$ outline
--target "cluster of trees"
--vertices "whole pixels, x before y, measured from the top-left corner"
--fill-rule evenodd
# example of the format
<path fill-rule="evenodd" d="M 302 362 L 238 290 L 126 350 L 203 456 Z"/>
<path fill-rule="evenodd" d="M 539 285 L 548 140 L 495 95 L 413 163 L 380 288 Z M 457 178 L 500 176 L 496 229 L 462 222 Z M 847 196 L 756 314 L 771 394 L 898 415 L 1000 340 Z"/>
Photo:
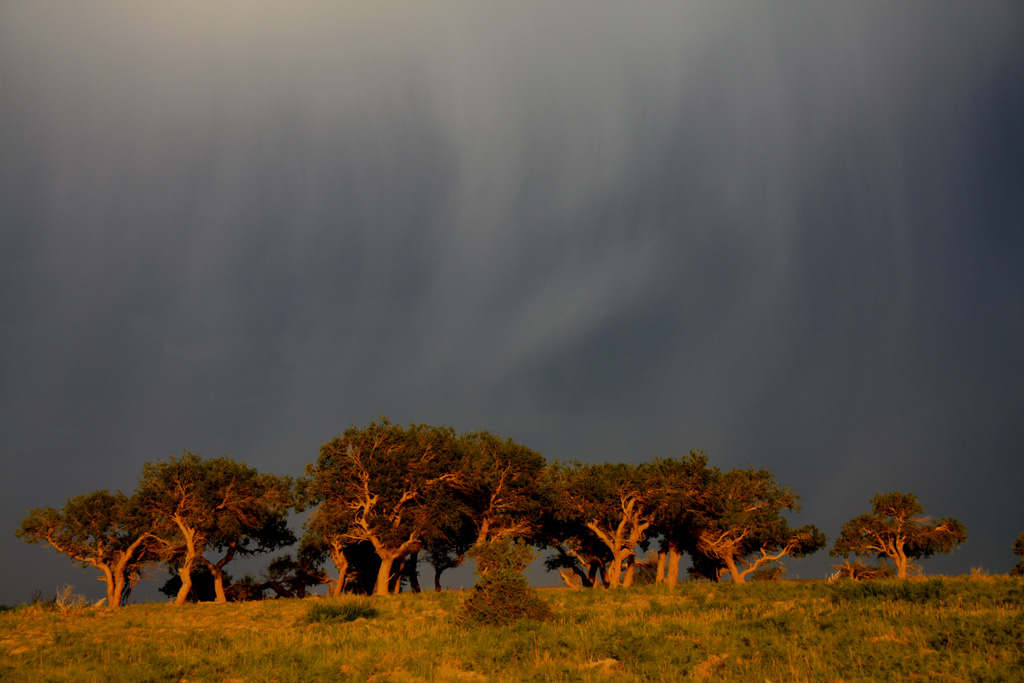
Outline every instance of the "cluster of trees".
<path fill-rule="evenodd" d="M 48 544 L 82 565 L 97 568 L 106 584 L 106 602 L 111 607 L 121 606 L 148 566 L 162 563 L 177 573 L 181 581 L 175 604 L 185 603 L 191 591 L 193 577 L 200 566 L 212 576 L 217 601 L 226 601 L 224 567 L 235 558 L 285 547 L 297 541 L 287 524 L 287 516 L 293 504 L 293 483 L 287 478 L 264 473 L 228 457 L 204 459 L 187 451 L 164 462 L 146 463 L 133 496 L 103 490 L 73 498 L 61 509 L 35 508 L 24 518 L 16 534 L 27 542 Z"/>
<path fill-rule="evenodd" d="M 270 588 L 282 595 L 303 595 L 308 586 L 327 583 L 333 596 L 348 590 L 384 594 L 399 591 L 404 580 L 417 592 L 420 561 L 431 564 L 437 590 L 444 571 L 462 564 L 468 552 L 491 541 L 517 539 L 555 552 L 546 565 L 573 586 L 618 588 L 632 585 L 639 569 L 670 586 L 677 583 L 682 555 L 690 556 L 692 576 L 717 581 L 727 576 L 737 584 L 775 566 L 786 556 L 801 557 L 824 548 L 827 539 L 813 524 L 792 528 L 785 515 L 799 511 L 799 497 L 765 469 L 719 470 L 697 449 L 686 456 L 633 464 L 547 463 L 541 455 L 516 442 L 484 432 L 457 434 L 450 428 L 425 425 L 400 426 L 382 418 L 365 427 L 353 427 L 321 447 L 318 458 L 297 481 L 261 472 L 227 457 L 206 460 L 190 453 L 145 465 L 133 495 L 100 491 L 69 500 L 63 509 L 36 508 L 25 517 L 17 534 L 28 542 L 47 543 L 74 560 L 98 568 L 107 584 L 107 604 L 119 606 L 148 566 L 162 563 L 178 575 L 176 605 L 187 601 L 197 570 L 211 576 L 217 601 L 227 600 L 224 567 L 237 557 L 272 551 L 298 543 L 297 551 L 272 560 L 258 589 Z M 831 553 L 838 556 L 871 555 L 892 560 L 902 578 L 912 559 L 950 550 L 967 537 L 962 524 L 952 519 L 928 521 L 914 495 L 893 493 L 875 497 L 872 512 L 847 522 Z M 289 511 L 310 511 L 300 540 L 287 526 Z M 656 562 L 640 562 L 637 553 L 656 550 Z"/>

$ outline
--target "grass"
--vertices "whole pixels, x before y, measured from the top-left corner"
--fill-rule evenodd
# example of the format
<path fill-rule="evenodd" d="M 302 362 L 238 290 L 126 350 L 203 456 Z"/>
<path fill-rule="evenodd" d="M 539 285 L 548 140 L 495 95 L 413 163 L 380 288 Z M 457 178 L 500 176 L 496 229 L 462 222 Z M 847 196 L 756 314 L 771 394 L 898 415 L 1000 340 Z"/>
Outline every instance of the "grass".
<path fill-rule="evenodd" d="M 1021 579 L 994 577 L 978 580 L 965 577 L 906 582 L 769 583 L 740 586 L 685 583 L 671 592 L 657 587 L 612 591 L 543 590 L 555 616 L 545 623 L 524 621 L 502 628 L 471 626 L 460 619 L 465 592 L 406 594 L 393 598 L 317 598 L 217 605 L 139 604 L 114 611 L 91 607 L 67 616 L 39 604 L 0 612 L 0 681 L 94 681 L 276 683 L 315 681 L 713 681 L 865 681 L 884 680 L 1007 681 L 1024 680 L 1024 585 Z"/>

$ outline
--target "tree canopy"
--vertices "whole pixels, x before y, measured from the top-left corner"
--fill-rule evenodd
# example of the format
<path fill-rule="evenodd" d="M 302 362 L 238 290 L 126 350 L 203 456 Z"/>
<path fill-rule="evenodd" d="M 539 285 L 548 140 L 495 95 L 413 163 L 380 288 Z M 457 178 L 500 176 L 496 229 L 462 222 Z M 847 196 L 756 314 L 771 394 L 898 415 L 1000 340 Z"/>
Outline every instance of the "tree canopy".
<path fill-rule="evenodd" d="M 306 504 L 318 506 L 306 528 L 339 549 L 350 543 L 370 542 L 381 560 L 373 593 L 386 595 L 399 574 L 392 571 L 395 563 L 422 549 L 446 509 L 441 504 L 443 497 L 459 478 L 453 432 L 450 428 L 414 425 L 405 428 L 382 418 L 363 428 L 353 427 L 322 447 L 317 462 L 307 466 L 303 488 Z"/>
<path fill-rule="evenodd" d="M 745 581 L 748 575 L 787 556 L 802 557 L 823 548 L 827 539 L 814 525 L 791 529 L 783 512 L 799 512 L 798 496 L 790 489 L 777 484 L 772 473 L 765 469 L 734 469 L 724 473 L 712 469 L 694 518 L 694 565 L 706 572 L 707 562 L 702 568 L 700 556 L 720 567 L 737 583 Z"/>
<path fill-rule="evenodd" d="M 1018 576 L 1024 576 L 1024 531 L 1017 538 L 1013 547 L 1014 554 L 1021 558 L 1021 561 L 1016 564 L 1011 570 L 1011 575 Z"/>
<path fill-rule="evenodd" d="M 966 529 L 962 523 L 950 517 L 935 521 L 923 515 L 924 509 L 914 494 L 905 494 L 897 491 L 875 495 L 871 500 L 872 512 L 860 515 L 844 524 L 830 554 L 837 557 L 847 557 L 851 554 L 862 556 L 874 556 L 888 558 L 895 566 L 898 578 L 906 578 L 913 560 L 929 557 L 937 553 L 949 553 L 967 539 Z"/>
<path fill-rule="evenodd" d="M 140 511 L 148 516 L 151 533 L 159 542 L 163 559 L 176 568 L 182 583 L 174 604 L 184 604 L 192 587 L 192 574 L 198 562 L 204 565 L 213 578 L 217 601 L 226 601 L 223 567 L 237 556 L 272 550 L 293 543 L 295 538 L 287 527 L 286 516 L 291 504 L 291 483 L 285 478 L 262 473 L 227 456 L 206 460 L 186 450 L 182 455 L 144 464 L 136 494 Z M 221 550 L 225 555 L 215 561 L 204 556 L 208 550 Z"/>
<path fill-rule="evenodd" d="M 439 590 L 442 571 L 459 565 L 472 549 L 494 543 L 527 543 L 556 552 L 545 561 L 571 586 L 627 588 L 639 577 L 675 585 L 683 552 L 691 556 L 693 576 L 739 583 L 779 569 L 783 557 L 802 557 L 823 548 L 826 538 L 813 524 L 792 528 L 787 516 L 800 511 L 799 497 L 764 468 L 719 470 L 700 449 L 686 455 L 633 463 L 547 463 L 542 455 L 512 440 L 483 431 L 456 434 L 452 428 L 417 424 L 402 427 L 382 417 L 363 427 L 353 426 L 324 445 L 299 481 L 262 472 L 226 456 L 208 460 L 189 452 L 145 464 L 133 495 L 100 491 L 70 499 L 62 509 L 36 508 L 27 514 L 16 534 L 28 542 L 49 544 L 75 561 L 99 569 L 106 584 L 108 604 L 117 607 L 148 565 L 161 562 L 177 574 L 175 604 L 188 600 L 194 574 L 204 576 L 218 602 L 227 599 L 225 567 L 236 558 L 286 547 L 297 541 L 288 524 L 288 512 L 310 510 L 298 552 L 274 559 L 261 581 L 250 578 L 235 586 L 235 595 L 262 593 L 268 587 L 280 595 L 304 595 L 309 586 L 327 583 L 333 596 L 348 590 L 386 594 L 400 590 L 403 580 L 419 591 L 417 562 L 424 552 L 435 569 L 435 587 Z M 963 524 L 952 518 L 931 521 L 913 495 L 896 492 L 874 496 L 871 511 L 845 523 L 831 555 L 875 555 L 892 561 L 900 578 L 906 576 L 912 560 L 951 550 L 967 539 Z M 657 561 L 638 557 L 656 542 Z M 1024 557 L 1023 533 L 1013 550 Z M 337 574 L 323 568 L 329 557 Z"/>
<path fill-rule="evenodd" d="M 631 585 L 636 561 L 635 548 L 646 541 L 648 528 L 653 524 L 662 492 L 648 464 L 608 463 L 597 465 L 573 462 L 566 465 L 555 463 L 550 467 L 550 479 L 553 495 L 554 519 L 568 530 L 576 530 L 575 539 L 567 535 L 563 540 L 573 546 L 576 553 L 587 544 L 580 542 L 579 533 L 584 527 L 604 548 L 610 557 L 604 568 L 607 585 L 612 588 Z"/>
<path fill-rule="evenodd" d="M 148 554 L 151 550 L 149 528 L 139 524 L 134 501 L 119 492 L 113 494 L 105 489 L 71 498 L 61 510 L 48 507 L 34 508 L 22 521 L 15 535 L 30 543 L 46 543 L 83 566 L 91 566 L 101 571 L 101 578 L 106 584 L 106 602 L 109 607 L 118 607 L 136 582 L 141 578 Z"/>

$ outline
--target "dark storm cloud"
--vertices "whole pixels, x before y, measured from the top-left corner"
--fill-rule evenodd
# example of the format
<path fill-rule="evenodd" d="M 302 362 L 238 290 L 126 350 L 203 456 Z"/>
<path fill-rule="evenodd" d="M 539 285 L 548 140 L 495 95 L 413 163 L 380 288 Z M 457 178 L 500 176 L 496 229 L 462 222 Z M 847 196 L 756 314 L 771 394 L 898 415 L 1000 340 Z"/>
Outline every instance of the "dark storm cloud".
<path fill-rule="evenodd" d="M 227 451 L 263 469 L 298 474 L 324 439 L 378 414 L 508 434 L 554 458 L 634 460 L 705 446 L 719 465 L 766 465 L 806 498 L 804 517 L 832 535 L 879 490 L 917 491 L 929 510 L 962 518 L 973 542 L 950 566 L 1009 567 L 1008 549 L 1024 521 L 1009 484 L 1022 474 L 1014 419 L 1023 409 L 1024 279 L 1020 274 L 1024 138 L 1022 13 L 1012 5 L 857 3 L 840 7 L 765 8 L 749 3 L 552 4 L 276 3 L 93 4 L 78 7 L 12 1 L 0 7 L 0 296 L 4 518 L 12 528 L 28 509 L 102 487 L 129 489 L 143 462 L 189 449 L 211 456 Z M 50 556 L 5 539 L 5 576 Z M 46 585 L 10 582 L 8 603 Z"/>

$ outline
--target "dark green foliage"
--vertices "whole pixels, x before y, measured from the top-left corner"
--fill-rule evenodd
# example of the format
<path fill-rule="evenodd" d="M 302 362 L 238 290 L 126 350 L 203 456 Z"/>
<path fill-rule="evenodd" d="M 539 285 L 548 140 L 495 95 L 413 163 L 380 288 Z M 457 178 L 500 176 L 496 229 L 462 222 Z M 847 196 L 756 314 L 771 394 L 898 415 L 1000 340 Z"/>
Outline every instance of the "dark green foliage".
<path fill-rule="evenodd" d="M 342 592 L 348 567 L 344 551 L 351 545 L 362 542 L 371 543 L 380 560 L 373 590 L 374 594 L 387 594 L 393 586 L 397 568 L 411 554 L 423 549 L 427 541 L 438 533 L 452 509 L 450 489 L 460 481 L 456 466 L 455 434 L 451 428 L 411 424 L 406 429 L 382 417 L 366 427 L 352 427 L 321 448 L 317 462 L 306 466 L 306 477 L 299 485 L 302 507 L 317 507 L 306 524 L 305 544 L 324 548 L 331 556 L 339 572 L 334 592 Z"/>
<path fill-rule="evenodd" d="M 192 603 L 199 602 L 213 602 L 216 598 L 213 576 L 207 566 L 199 565 L 191 572 L 191 586 L 187 593 L 186 602 Z M 182 584 L 182 578 L 175 572 L 158 590 L 169 598 L 174 599 L 179 594 Z M 225 582 L 230 584 L 231 578 L 229 574 L 224 573 Z"/>
<path fill-rule="evenodd" d="M 187 451 L 180 456 L 173 456 L 167 460 L 145 463 L 135 496 L 138 508 L 146 514 L 148 529 L 159 545 L 162 558 L 181 578 L 183 584 L 175 602 L 180 605 L 188 599 L 192 573 L 202 565 L 212 574 L 217 601 L 226 601 L 224 566 L 236 558 L 270 551 L 293 544 L 295 539 L 287 524 L 287 513 L 292 504 L 291 483 L 288 478 L 264 473 L 226 456 L 209 460 Z M 211 551 L 224 553 L 218 560 L 208 559 L 204 554 Z"/>
<path fill-rule="evenodd" d="M 1024 619 L 998 620 L 990 617 L 962 616 L 957 615 L 950 618 L 944 628 L 929 639 L 929 644 L 933 649 L 942 650 L 987 652 L 995 648 L 1005 648 L 1015 652 L 1018 657 L 1024 655 Z"/>
<path fill-rule="evenodd" d="M 772 473 L 766 469 L 734 469 L 724 473 L 712 468 L 702 502 L 694 519 L 694 547 L 690 550 L 700 573 L 711 578 L 723 577 L 727 571 L 734 583 L 740 583 L 759 568 L 772 565 L 786 556 L 800 558 L 816 552 L 825 546 L 826 538 L 813 524 L 791 529 L 784 512 L 800 512 L 799 497 L 792 490 L 777 483 Z"/>
<path fill-rule="evenodd" d="M 476 546 L 470 553 L 477 563 L 478 580 L 464 606 L 466 616 L 470 621 L 493 626 L 503 626 L 525 619 L 543 621 L 552 617 L 550 608 L 529 584 L 524 575 L 525 569 L 534 558 L 532 549 L 520 541 L 511 542 L 503 538 L 490 541 Z"/>
<path fill-rule="evenodd" d="M 1013 548 L 1014 554 L 1022 558 L 1011 570 L 1010 574 L 1014 576 L 1024 576 L 1024 531 L 1017 538 Z"/>
<path fill-rule="evenodd" d="M 905 494 L 898 491 L 878 494 L 871 499 L 872 512 L 860 515 L 844 524 L 830 554 L 835 557 L 847 557 L 851 554 L 889 559 L 895 565 L 898 578 L 906 578 L 914 560 L 929 557 L 937 553 L 949 553 L 966 540 L 967 532 L 963 524 L 954 518 L 945 518 L 934 521 L 930 518 L 923 516 L 924 509 L 914 494 Z"/>
<path fill-rule="evenodd" d="M 146 566 L 153 559 L 148 527 L 139 522 L 136 501 L 119 492 L 112 494 L 105 489 L 70 499 L 61 510 L 48 507 L 33 509 L 22 521 L 15 535 L 30 543 L 46 543 L 83 566 L 91 566 L 100 570 L 107 585 L 107 604 L 112 608 L 124 603 L 131 591 L 132 586 L 139 581 Z"/>
<path fill-rule="evenodd" d="M 350 622 L 360 618 L 369 619 L 375 618 L 379 613 L 378 609 L 372 605 L 369 599 L 339 601 L 329 600 L 315 602 L 308 610 L 304 620 L 308 623 Z"/>
<path fill-rule="evenodd" d="M 757 568 L 751 575 L 751 580 L 756 581 L 778 581 L 786 571 L 786 568 L 780 565 L 775 565 Z"/>

